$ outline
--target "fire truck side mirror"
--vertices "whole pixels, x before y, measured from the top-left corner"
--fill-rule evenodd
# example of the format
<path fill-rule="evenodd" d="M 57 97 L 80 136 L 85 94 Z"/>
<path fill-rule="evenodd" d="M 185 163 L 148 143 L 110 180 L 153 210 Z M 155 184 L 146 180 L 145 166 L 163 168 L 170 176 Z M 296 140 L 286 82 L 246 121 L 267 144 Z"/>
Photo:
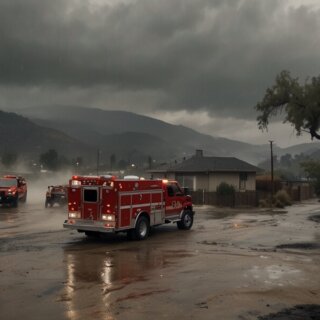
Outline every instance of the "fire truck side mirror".
<path fill-rule="evenodd" d="M 184 187 L 182 188 L 183 190 L 184 195 L 190 195 L 190 192 L 188 187 Z"/>

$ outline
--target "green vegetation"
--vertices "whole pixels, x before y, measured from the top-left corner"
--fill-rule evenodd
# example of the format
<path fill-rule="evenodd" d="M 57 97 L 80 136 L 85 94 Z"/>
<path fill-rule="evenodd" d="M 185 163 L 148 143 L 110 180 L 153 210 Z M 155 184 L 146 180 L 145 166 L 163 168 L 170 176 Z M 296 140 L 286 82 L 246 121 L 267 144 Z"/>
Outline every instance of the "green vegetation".
<path fill-rule="evenodd" d="M 258 124 L 260 129 L 267 129 L 269 123 L 269 119 L 283 112 L 285 115 L 284 122 L 289 122 L 295 129 L 298 136 L 304 131 L 307 132 L 311 135 L 311 139 L 315 138 L 320 140 L 320 76 L 309 79 L 302 85 L 299 84 L 298 78 L 292 78 L 288 71 L 282 71 L 276 78 L 275 84 L 270 88 L 267 89 L 262 101 L 257 104 L 255 108 L 260 114 L 257 118 Z"/>
<path fill-rule="evenodd" d="M 16 153 L 4 153 L 1 158 L 1 161 L 3 165 L 7 168 L 9 168 L 13 166 L 17 161 L 18 157 Z"/>
<path fill-rule="evenodd" d="M 224 182 L 221 182 L 217 187 L 216 191 L 218 196 L 234 195 L 235 193 L 235 189 L 233 185 L 230 185 Z"/>
<path fill-rule="evenodd" d="M 57 150 L 51 149 L 46 152 L 40 155 L 39 160 L 43 168 L 54 171 L 58 169 L 59 165 L 59 162 Z"/>
<path fill-rule="evenodd" d="M 301 165 L 304 170 L 308 176 L 308 178 L 312 180 L 315 190 L 316 195 L 319 197 L 320 197 L 320 161 L 310 160 L 309 161 L 303 162 Z"/>
<path fill-rule="evenodd" d="M 306 172 L 301 165 L 303 163 L 311 160 L 311 157 L 302 153 L 294 156 L 290 154 L 286 154 L 280 157 L 274 156 L 273 162 L 274 164 L 274 175 L 280 178 L 280 180 L 285 180 L 290 181 L 299 180 L 307 178 Z M 268 159 L 258 164 L 258 167 L 265 169 L 268 172 L 270 172 L 270 159 Z M 311 156 L 318 159 L 319 156 L 315 154 Z"/>
<path fill-rule="evenodd" d="M 284 207 L 292 204 L 291 199 L 287 192 L 285 192 L 287 191 L 282 189 L 277 192 L 274 198 L 274 203 L 275 207 L 282 208 Z"/>

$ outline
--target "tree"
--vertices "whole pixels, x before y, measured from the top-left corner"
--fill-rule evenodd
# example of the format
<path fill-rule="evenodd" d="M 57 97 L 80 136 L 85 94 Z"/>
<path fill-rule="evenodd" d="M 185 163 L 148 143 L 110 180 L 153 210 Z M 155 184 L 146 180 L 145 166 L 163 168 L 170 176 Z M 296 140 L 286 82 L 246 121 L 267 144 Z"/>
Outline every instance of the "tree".
<path fill-rule="evenodd" d="M 148 168 L 149 170 L 152 169 L 153 160 L 151 156 L 149 154 L 148 159 Z"/>
<path fill-rule="evenodd" d="M 257 118 L 259 128 L 262 130 L 267 128 L 269 123 L 269 119 L 283 112 L 285 113 L 284 122 L 289 122 L 295 129 L 298 136 L 304 131 L 307 132 L 311 135 L 311 139 L 315 138 L 320 140 L 320 76 L 311 78 L 311 80 L 307 79 L 304 85 L 300 85 L 297 78 L 292 78 L 289 71 L 282 71 L 276 78 L 275 84 L 272 87 L 267 89 L 262 101 L 257 104 L 255 108 L 260 114 Z"/>
<path fill-rule="evenodd" d="M 110 164 L 111 170 L 115 169 L 116 163 L 116 155 L 114 154 L 113 153 L 110 157 Z"/>
<path fill-rule="evenodd" d="M 280 159 L 280 166 L 285 167 L 290 167 L 292 163 L 292 158 L 291 154 L 287 153 L 287 154 L 281 156 Z"/>
<path fill-rule="evenodd" d="M 18 157 L 17 154 L 13 153 L 4 153 L 1 158 L 1 161 L 4 166 L 8 168 L 12 167 L 16 162 Z"/>
<path fill-rule="evenodd" d="M 50 170 L 54 170 L 58 169 L 59 163 L 58 154 L 56 150 L 52 149 L 51 149 L 46 152 L 40 155 L 40 162 L 45 168 Z"/>
<path fill-rule="evenodd" d="M 316 192 L 317 196 L 320 196 L 320 161 L 317 161 L 311 160 L 309 161 L 308 161 L 301 163 L 301 166 L 307 174 L 309 178 L 313 181 L 313 184 L 315 188 L 315 194 Z"/>

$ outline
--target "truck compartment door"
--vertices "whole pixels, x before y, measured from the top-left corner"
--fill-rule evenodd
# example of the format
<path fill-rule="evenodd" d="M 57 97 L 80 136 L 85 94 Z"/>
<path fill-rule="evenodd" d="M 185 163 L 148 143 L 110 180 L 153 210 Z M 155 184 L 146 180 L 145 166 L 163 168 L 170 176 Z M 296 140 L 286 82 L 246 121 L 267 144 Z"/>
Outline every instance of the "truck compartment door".
<path fill-rule="evenodd" d="M 122 228 L 130 226 L 131 222 L 132 201 L 132 195 L 124 194 L 120 194 L 119 197 L 119 227 Z"/>
<path fill-rule="evenodd" d="M 84 187 L 82 193 L 82 204 L 83 202 L 82 209 L 82 218 L 88 220 L 100 220 L 100 199 L 99 188 L 97 187 Z"/>
<path fill-rule="evenodd" d="M 162 191 L 158 193 L 152 193 L 151 196 L 151 221 L 151 225 L 155 225 L 164 223 L 165 217 L 165 209 L 163 201 L 164 201 L 163 197 L 163 193 Z"/>

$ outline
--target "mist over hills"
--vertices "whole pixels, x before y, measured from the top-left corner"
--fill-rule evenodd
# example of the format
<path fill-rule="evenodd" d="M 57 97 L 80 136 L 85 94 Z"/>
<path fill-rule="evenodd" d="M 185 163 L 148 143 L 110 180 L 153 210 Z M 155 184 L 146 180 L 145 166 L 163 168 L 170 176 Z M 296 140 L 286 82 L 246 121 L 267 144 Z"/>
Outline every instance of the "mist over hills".
<path fill-rule="evenodd" d="M 161 161 L 173 159 L 180 159 L 193 155 L 196 149 L 203 149 L 207 155 L 218 156 L 224 156 L 235 155 L 247 161 L 255 163 L 264 157 L 263 152 L 265 148 L 260 146 L 256 146 L 246 143 L 223 138 L 216 138 L 209 135 L 202 134 L 196 131 L 181 125 L 172 125 L 163 121 L 140 115 L 128 112 L 120 111 L 106 111 L 94 108 L 74 107 L 68 107 L 38 108 L 30 108 L 21 110 L 22 113 L 30 118 L 35 122 L 40 125 L 46 126 L 60 130 L 71 136 L 79 139 L 84 142 L 106 150 L 107 148 L 111 154 L 115 148 L 121 157 L 125 156 L 125 154 L 133 150 L 149 155 Z M 133 133 L 140 133 L 134 138 Z M 113 141 L 113 147 L 110 142 Z M 120 142 L 121 149 L 118 144 Z"/>
<path fill-rule="evenodd" d="M 53 106 L 51 107 L 38 107 L 21 109 L 16 111 L 29 119 L 28 122 L 52 135 L 58 138 L 54 141 L 45 143 L 46 136 L 42 136 L 41 145 L 51 144 L 62 152 L 84 154 L 88 152 L 95 153 L 91 150 L 101 150 L 105 162 L 109 161 L 111 155 L 114 154 L 118 160 L 123 159 L 129 162 L 144 162 L 149 156 L 158 163 L 169 161 L 181 160 L 194 154 L 195 149 L 203 149 L 206 156 L 234 156 L 256 165 L 270 156 L 270 150 L 269 145 L 254 145 L 238 141 L 206 135 L 181 125 L 174 125 L 149 117 L 123 111 L 107 111 L 95 108 L 90 108 L 70 106 Z M 274 145 L 274 153 L 279 156 L 288 153 L 294 155 L 302 152 L 310 154 L 320 149 L 320 142 L 298 145 L 287 148 L 280 148 Z"/>
<path fill-rule="evenodd" d="M 60 131 L 38 125 L 26 118 L 17 114 L 0 111 L 0 136 L 2 137 L 0 150 L 1 154 L 6 152 L 10 153 L 11 152 L 20 155 L 27 159 L 37 159 L 38 155 L 46 151 L 51 148 L 66 156 L 72 157 L 76 154 L 80 156 L 91 152 L 92 148 L 79 140 L 75 139 Z"/>

